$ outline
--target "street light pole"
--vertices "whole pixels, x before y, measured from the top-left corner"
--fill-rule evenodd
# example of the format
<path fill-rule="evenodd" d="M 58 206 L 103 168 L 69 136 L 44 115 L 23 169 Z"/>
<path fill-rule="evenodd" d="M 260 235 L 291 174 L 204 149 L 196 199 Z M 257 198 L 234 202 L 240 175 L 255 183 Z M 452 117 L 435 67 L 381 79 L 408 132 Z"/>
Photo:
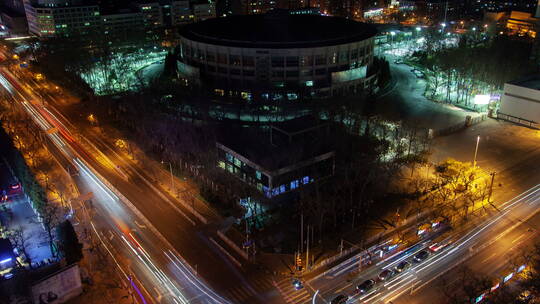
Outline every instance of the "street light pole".
<path fill-rule="evenodd" d="M 476 146 L 475 151 L 473 165 L 473 169 L 477 168 L 476 167 L 476 161 L 477 155 L 479 144 L 480 136 L 477 136 Z"/>
<path fill-rule="evenodd" d="M 171 181 L 171 191 L 174 197 L 174 179 L 172 170 L 172 166 L 171 162 L 167 162 L 169 165 Z M 163 164 L 166 162 L 162 161 L 160 162 Z"/>
<path fill-rule="evenodd" d="M 494 180 L 496 173 L 497 172 L 492 172 L 490 173 L 491 177 L 491 181 L 489 191 L 487 202 L 490 203 L 490 199 L 492 194 L 493 184 L 494 184 Z"/>

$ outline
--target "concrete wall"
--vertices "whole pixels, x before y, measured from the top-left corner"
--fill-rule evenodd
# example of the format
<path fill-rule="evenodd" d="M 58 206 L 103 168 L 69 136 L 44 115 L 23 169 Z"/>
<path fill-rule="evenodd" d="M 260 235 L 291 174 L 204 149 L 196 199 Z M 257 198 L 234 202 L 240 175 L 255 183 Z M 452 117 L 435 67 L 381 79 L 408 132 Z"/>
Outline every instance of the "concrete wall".
<path fill-rule="evenodd" d="M 540 123 L 540 90 L 531 89 L 507 83 L 504 87 L 504 93 L 502 97 L 501 104 L 499 112 L 508 115 L 533 122 Z"/>

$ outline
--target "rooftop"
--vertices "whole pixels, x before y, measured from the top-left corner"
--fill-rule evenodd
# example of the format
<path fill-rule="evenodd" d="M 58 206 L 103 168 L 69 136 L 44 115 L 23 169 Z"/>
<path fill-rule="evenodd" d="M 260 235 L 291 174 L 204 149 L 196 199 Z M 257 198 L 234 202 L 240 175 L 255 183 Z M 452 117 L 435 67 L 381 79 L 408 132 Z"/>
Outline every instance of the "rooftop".
<path fill-rule="evenodd" d="M 509 84 L 513 84 L 514 85 L 523 87 L 536 90 L 540 90 L 540 74 L 536 74 L 528 77 L 513 81 L 509 82 Z"/>
<path fill-rule="evenodd" d="M 269 131 L 245 129 L 235 129 L 226 130 L 220 138 L 219 143 L 256 164 L 269 171 L 274 171 L 333 151 L 333 146 L 326 133 L 322 133 L 320 137 L 315 138 L 311 136 L 296 137 L 292 142 L 281 141 L 280 145 L 271 142 Z"/>
<path fill-rule="evenodd" d="M 282 122 L 274 123 L 272 127 L 287 134 L 288 135 L 292 135 L 319 128 L 325 125 L 329 125 L 327 121 L 322 121 L 316 117 L 309 115 L 304 116 Z"/>
<path fill-rule="evenodd" d="M 376 30 L 373 26 L 344 18 L 306 14 L 290 14 L 285 10 L 275 10 L 266 14 L 244 15 L 210 19 L 197 23 L 185 26 L 181 31 L 181 35 L 192 40 L 213 44 L 229 46 L 260 48 L 299 48 L 325 46 L 343 44 L 359 41 L 375 36 Z"/>

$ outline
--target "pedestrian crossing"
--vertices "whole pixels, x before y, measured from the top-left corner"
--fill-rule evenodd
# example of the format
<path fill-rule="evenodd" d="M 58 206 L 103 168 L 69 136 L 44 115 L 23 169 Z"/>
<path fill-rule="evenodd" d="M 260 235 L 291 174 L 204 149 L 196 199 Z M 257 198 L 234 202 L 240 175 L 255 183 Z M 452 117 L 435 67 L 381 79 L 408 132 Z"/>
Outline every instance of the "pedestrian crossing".
<path fill-rule="evenodd" d="M 261 297 L 264 293 L 270 291 L 275 288 L 273 284 L 271 279 L 262 276 L 257 278 L 251 278 L 249 281 L 250 286 L 246 286 L 243 284 L 239 284 L 237 287 L 227 290 L 224 295 L 231 303 L 238 304 L 260 303 L 262 301 L 256 298 Z"/>
<path fill-rule="evenodd" d="M 284 278 L 278 281 L 274 281 L 273 283 L 275 287 L 279 292 L 287 304 L 293 304 L 308 303 L 312 298 L 312 296 L 305 286 L 301 290 L 296 290 L 293 286 L 292 282 L 292 278 Z"/>

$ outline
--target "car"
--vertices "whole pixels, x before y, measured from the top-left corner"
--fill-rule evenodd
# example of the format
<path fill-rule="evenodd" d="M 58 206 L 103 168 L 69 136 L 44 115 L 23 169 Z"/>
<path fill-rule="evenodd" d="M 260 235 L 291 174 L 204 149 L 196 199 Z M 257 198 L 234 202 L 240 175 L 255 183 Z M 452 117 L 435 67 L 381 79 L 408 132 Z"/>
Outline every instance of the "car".
<path fill-rule="evenodd" d="M 439 243 L 434 243 L 428 247 L 430 251 L 435 252 L 437 252 L 447 246 L 449 244 L 446 242 L 437 242 Z"/>
<path fill-rule="evenodd" d="M 394 269 L 395 271 L 399 273 L 403 272 L 408 269 L 411 265 L 410 263 L 406 261 L 401 261 Z"/>
<path fill-rule="evenodd" d="M 361 284 L 356 287 L 357 291 L 361 294 L 363 294 L 367 292 L 372 289 L 375 285 L 375 281 L 370 279 L 368 279 Z"/>
<path fill-rule="evenodd" d="M 414 256 L 414 261 L 418 263 L 419 263 L 425 260 L 429 257 L 429 252 L 425 250 L 422 250 Z"/>
<path fill-rule="evenodd" d="M 347 302 L 348 298 L 347 296 L 341 294 L 335 297 L 335 298 L 331 300 L 330 304 L 345 304 Z"/>
<path fill-rule="evenodd" d="M 391 278 L 394 274 L 394 271 L 393 271 L 389 269 L 384 269 L 378 276 L 378 278 L 380 281 L 384 281 Z"/>
<path fill-rule="evenodd" d="M 299 279 L 293 279 L 292 283 L 294 288 L 297 290 L 299 290 L 303 288 L 304 287 L 302 283 Z"/>

